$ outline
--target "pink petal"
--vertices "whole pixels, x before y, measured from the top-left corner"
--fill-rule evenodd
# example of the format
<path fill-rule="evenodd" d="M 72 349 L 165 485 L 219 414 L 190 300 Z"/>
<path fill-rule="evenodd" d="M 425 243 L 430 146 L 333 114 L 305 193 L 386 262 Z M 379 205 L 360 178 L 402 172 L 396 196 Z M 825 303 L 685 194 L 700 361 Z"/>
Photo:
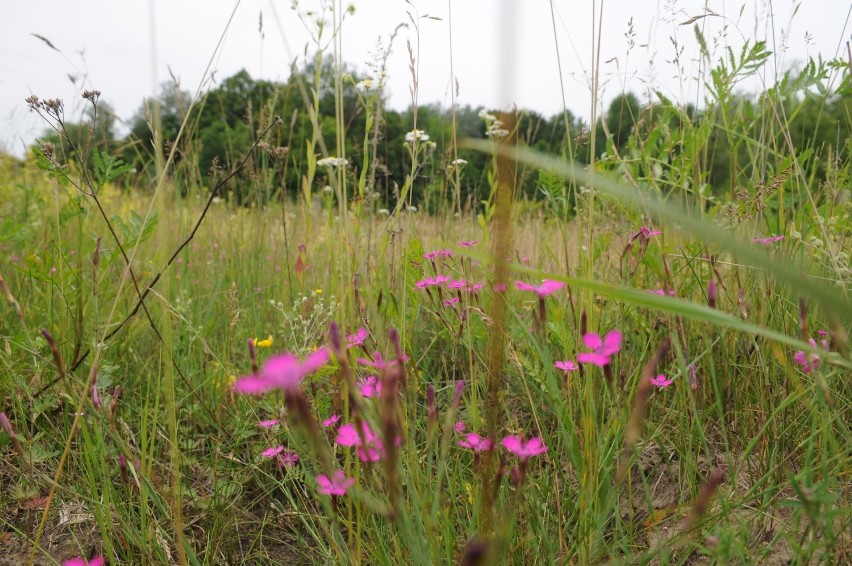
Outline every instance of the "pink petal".
<path fill-rule="evenodd" d="M 537 291 L 536 287 L 522 281 L 516 281 L 515 284 L 516 288 L 520 290 L 527 291 Z M 496 287 L 495 285 L 495 289 L 496 291 Z"/>
<path fill-rule="evenodd" d="M 272 419 L 268 420 L 263 420 L 258 423 L 258 426 L 261 427 L 266 428 L 274 426 L 279 424 L 279 420 L 277 419 Z"/>
<path fill-rule="evenodd" d="M 622 338 L 621 332 L 617 330 L 613 330 L 605 335 L 602 353 L 609 355 L 619 352 L 621 348 Z"/>
<path fill-rule="evenodd" d="M 558 369 L 560 369 L 566 372 L 574 371 L 578 369 L 578 366 L 574 362 L 570 360 L 560 361 L 555 362 L 554 366 Z"/>
<path fill-rule="evenodd" d="M 271 458 L 279 454 L 284 451 L 285 447 L 282 445 L 278 445 L 280 446 L 271 447 L 265 450 L 261 453 L 262 457 Z"/>
<path fill-rule="evenodd" d="M 600 367 L 603 367 L 609 364 L 611 360 L 609 356 L 603 354 L 593 353 L 579 353 L 578 356 L 578 363 L 586 363 L 596 365 Z"/>
<path fill-rule="evenodd" d="M 537 291 L 541 295 L 548 295 L 558 290 L 563 288 L 565 286 L 564 282 L 549 280 L 544 280 L 542 284 Z"/>
<path fill-rule="evenodd" d="M 520 454 L 522 451 L 522 442 L 520 438 L 516 436 L 512 435 L 513 436 L 508 436 L 502 439 L 501 444 L 509 451 L 515 454 Z"/>
<path fill-rule="evenodd" d="M 269 380 L 261 376 L 250 375 L 242 377 L 236 380 L 233 385 L 234 392 L 245 394 L 258 394 L 263 393 L 269 390 L 273 387 Z"/>
<path fill-rule="evenodd" d="M 581 338 L 584 344 L 588 349 L 596 350 L 602 346 L 602 340 L 600 335 L 596 333 L 587 333 Z"/>

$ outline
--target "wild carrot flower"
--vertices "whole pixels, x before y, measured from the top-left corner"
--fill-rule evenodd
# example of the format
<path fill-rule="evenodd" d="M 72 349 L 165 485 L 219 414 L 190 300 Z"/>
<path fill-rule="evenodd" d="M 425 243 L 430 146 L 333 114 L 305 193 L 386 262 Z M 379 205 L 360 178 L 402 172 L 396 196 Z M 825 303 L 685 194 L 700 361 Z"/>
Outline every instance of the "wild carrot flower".
<path fill-rule="evenodd" d="M 517 436 L 511 435 L 502 439 L 501 444 L 510 452 L 518 456 L 520 460 L 524 461 L 531 457 L 545 453 L 549 449 L 537 436 L 526 441 Z"/>
<path fill-rule="evenodd" d="M 470 449 L 476 452 L 486 451 L 491 449 L 492 445 L 490 439 L 481 436 L 475 433 L 467 433 L 465 439 L 458 442 L 458 446 Z"/>
<path fill-rule="evenodd" d="M 766 245 L 779 241 L 786 239 L 784 235 L 779 236 L 766 237 L 758 238 L 753 238 L 751 242 Z"/>
<path fill-rule="evenodd" d="M 466 427 L 465 423 L 462 421 L 457 421 L 454 425 L 454 429 L 456 433 L 461 434 L 463 433 Z"/>
<path fill-rule="evenodd" d="M 377 376 L 373 375 L 365 378 L 358 382 L 357 385 L 362 396 L 369 398 L 381 395 L 382 385 L 381 381 Z"/>
<path fill-rule="evenodd" d="M 328 362 L 330 354 L 328 348 L 320 348 L 309 355 L 301 362 L 292 353 L 286 353 L 269 358 L 264 365 L 259 375 L 250 375 L 239 378 L 234 384 L 234 390 L 239 393 L 250 394 L 259 394 L 275 388 L 290 391 L 297 389 L 304 377 L 316 371 Z"/>
<path fill-rule="evenodd" d="M 267 428 L 275 426 L 279 424 L 279 420 L 277 419 L 271 419 L 267 420 L 263 420 L 258 423 L 258 426 L 263 428 Z"/>
<path fill-rule="evenodd" d="M 531 285 L 522 281 L 516 281 L 515 285 L 517 289 L 527 291 L 532 291 L 536 293 L 541 297 L 549 295 L 565 286 L 565 283 L 551 280 L 543 280 L 542 284 L 538 286 Z"/>
<path fill-rule="evenodd" d="M 578 358 L 579 363 L 588 363 L 603 367 L 609 364 L 613 355 L 619 352 L 621 348 L 622 336 L 619 330 L 611 330 L 603 339 L 598 333 L 588 333 L 583 336 L 583 344 L 593 352 L 579 353 Z"/>
<path fill-rule="evenodd" d="M 279 468 L 287 467 L 291 468 L 295 466 L 300 459 L 299 455 L 295 452 L 287 450 L 278 456 L 277 461 Z"/>
<path fill-rule="evenodd" d="M 650 383 L 654 386 L 661 389 L 665 388 L 672 384 L 675 381 L 672 379 L 667 379 L 664 374 L 659 374 L 654 378 L 650 379 Z"/>
<path fill-rule="evenodd" d="M 345 495 L 347 491 L 355 482 L 354 478 L 347 477 L 342 470 L 337 470 L 332 473 L 332 477 L 330 478 L 323 474 L 316 476 L 315 480 L 318 486 L 318 491 L 320 494 L 338 496 Z"/>
<path fill-rule="evenodd" d="M 260 455 L 266 458 L 272 458 L 283 452 L 285 448 L 283 445 L 276 446 L 270 447 L 263 451 Z"/>
<path fill-rule="evenodd" d="M 567 373 L 568 372 L 574 371 L 578 369 L 578 367 L 576 363 L 570 360 L 566 360 L 564 361 L 559 361 L 555 362 L 554 366 L 558 369 L 562 370 Z"/>
<path fill-rule="evenodd" d="M 257 348 L 270 348 L 273 343 L 273 338 L 270 334 L 267 339 L 259 340 L 256 336 L 254 339 L 254 346 Z"/>
<path fill-rule="evenodd" d="M 365 327 L 361 327 L 356 333 L 347 335 L 347 347 L 351 348 L 363 345 L 368 336 L 368 332 Z"/>
<path fill-rule="evenodd" d="M 64 562 L 62 566 L 104 566 L 105 562 L 103 558 L 99 556 L 97 556 L 88 560 L 82 557 L 78 557 L 70 559 Z"/>
<path fill-rule="evenodd" d="M 337 423 L 340 419 L 340 415 L 334 414 L 322 421 L 322 426 L 326 428 L 330 427 Z"/>

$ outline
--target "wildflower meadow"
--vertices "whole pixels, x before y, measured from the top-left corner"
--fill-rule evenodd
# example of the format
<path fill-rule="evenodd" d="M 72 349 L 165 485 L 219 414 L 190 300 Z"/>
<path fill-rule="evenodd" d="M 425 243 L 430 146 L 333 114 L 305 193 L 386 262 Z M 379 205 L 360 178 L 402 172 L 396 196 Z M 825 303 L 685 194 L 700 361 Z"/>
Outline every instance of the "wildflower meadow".
<path fill-rule="evenodd" d="M 703 12 L 680 26 L 703 60 L 699 105 L 652 92 L 643 99 L 627 94 L 582 120 L 565 111 L 549 119 L 517 107 L 491 108 L 387 108 L 382 52 L 363 70 L 345 67 L 336 39 L 348 29 L 346 6 L 330 0 L 313 9 L 297 2 L 281 16 L 299 17 L 315 36 L 284 84 L 242 79 L 243 96 L 211 82 L 194 93 L 150 102 L 125 137 L 98 138 L 109 92 L 80 90 L 81 119 L 71 118 L 70 101 L 35 93 L 20 105 L 43 121 L 45 132 L 22 157 L 0 156 L 0 564 L 465 564 L 840 564 L 852 562 L 852 358 L 848 337 L 852 322 L 852 64 L 845 53 L 781 72 L 766 72 L 778 45 L 749 37 L 735 50 L 702 33 Z M 409 51 L 412 92 L 431 78 L 417 68 L 420 45 L 387 35 L 385 47 Z M 758 92 L 746 95 L 737 85 L 754 76 L 769 77 Z M 411 30 L 423 24 L 411 1 Z"/>

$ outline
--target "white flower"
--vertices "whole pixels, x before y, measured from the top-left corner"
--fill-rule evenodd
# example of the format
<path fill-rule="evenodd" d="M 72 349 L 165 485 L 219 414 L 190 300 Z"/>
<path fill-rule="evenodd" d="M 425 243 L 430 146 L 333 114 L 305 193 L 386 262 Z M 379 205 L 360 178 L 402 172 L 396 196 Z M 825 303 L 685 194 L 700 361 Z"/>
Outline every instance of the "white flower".
<path fill-rule="evenodd" d="M 327 185 L 323 187 L 322 191 L 326 193 L 331 193 L 333 190 L 331 186 Z"/>
<path fill-rule="evenodd" d="M 374 82 L 372 78 L 365 78 L 356 84 L 356 88 L 369 90 L 373 88 L 373 84 Z"/>
<path fill-rule="evenodd" d="M 419 130 L 415 129 L 405 134 L 405 141 L 410 143 L 416 141 L 422 141 L 424 142 L 429 141 L 430 137 L 423 130 Z"/>
<path fill-rule="evenodd" d="M 347 159 L 330 156 L 331 157 L 324 158 L 317 161 L 317 165 L 323 167 L 329 167 L 327 168 L 338 166 L 345 167 L 349 163 Z"/>
<path fill-rule="evenodd" d="M 384 215 L 389 215 L 390 213 L 390 211 L 388 209 L 384 208 L 378 210 L 378 213 Z"/>
<path fill-rule="evenodd" d="M 483 109 L 478 114 L 479 118 L 487 121 L 490 122 L 496 121 L 496 116 L 487 112 L 487 111 Z"/>
<path fill-rule="evenodd" d="M 466 160 L 458 158 L 460 159 L 458 159 L 453 160 L 450 164 L 450 168 L 464 165 L 468 163 Z"/>
<path fill-rule="evenodd" d="M 417 207 L 415 206 L 408 206 L 407 209 L 407 211 L 412 212 L 417 212 Z"/>

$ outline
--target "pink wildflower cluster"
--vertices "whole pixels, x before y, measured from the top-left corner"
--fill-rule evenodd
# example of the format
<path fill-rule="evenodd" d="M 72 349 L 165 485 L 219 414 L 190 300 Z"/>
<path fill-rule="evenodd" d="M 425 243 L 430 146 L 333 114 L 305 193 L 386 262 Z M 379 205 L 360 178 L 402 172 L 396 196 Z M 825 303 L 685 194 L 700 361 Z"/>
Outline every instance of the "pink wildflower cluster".
<path fill-rule="evenodd" d="M 350 423 L 343 425 L 339 428 L 335 441 L 339 446 L 353 447 L 357 447 L 357 452 L 359 459 L 363 462 L 374 462 L 382 460 L 385 455 L 385 449 L 381 439 L 372 429 L 366 421 L 361 421 L 361 433 L 360 435 L 354 423 Z M 399 444 L 400 440 L 398 437 L 394 443 Z"/>
<path fill-rule="evenodd" d="M 612 357 L 621 350 L 622 336 L 619 330 L 612 330 L 603 337 L 596 333 L 587 333 L 582 338 L 584 345 L 592 351 L 578 354 L 578 361 L 581 363 L 593 364 L 603 368 L 611 362 Z"/>
<path fill-rule="evenodd" d="M 541 297 L 547 296 L 558 290 L 562 289 L 565 285 L 565 283 L 559 281 L 547 280 L 546 279 L 538 286 L 531 285 L 522 281 L 516 281 L 515 285 L 517 289 L 525 291 L 531 291 L 536 293 Z"/>
<path fill-rule="evenodd" d="M 443 250 L 438 250 L 424 254 L 424 259 L 431 260 L 441 257 L 451 257 L 453 254 L 452 250 L 448 249 Z"/>
<path fill-rule="evenodd" d="M 331 478 L 323 474 L 317 475 L 315 479 L 318 486 L 318 492 L 325 495 L 338 496 L 345 495 L 349 488 L 355 483 L 355 479 L 346 476 L 342 470 L 337 470 L 332 473 Z"/>

